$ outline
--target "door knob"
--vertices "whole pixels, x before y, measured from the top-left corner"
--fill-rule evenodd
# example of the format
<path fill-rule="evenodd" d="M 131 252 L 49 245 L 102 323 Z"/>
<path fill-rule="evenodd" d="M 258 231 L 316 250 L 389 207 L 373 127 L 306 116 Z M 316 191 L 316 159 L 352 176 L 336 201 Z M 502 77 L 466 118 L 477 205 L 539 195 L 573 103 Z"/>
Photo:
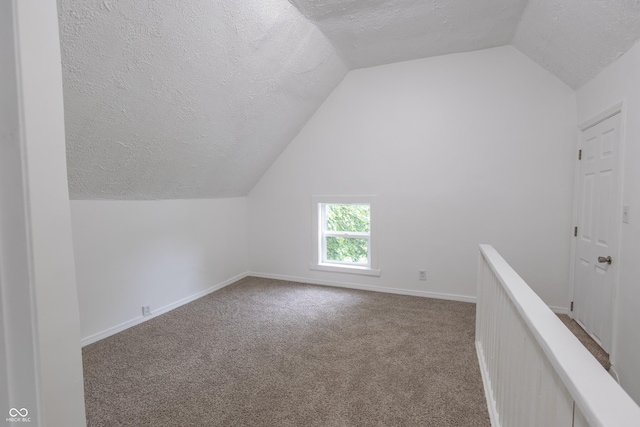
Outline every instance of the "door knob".
<path fill-rule="evenodd" d="M 606 263 L 610 265 L 612 262 L 611 256 L 604 257 L 600 256 L 598 258 L 598 262 L 601 263 Z"/>

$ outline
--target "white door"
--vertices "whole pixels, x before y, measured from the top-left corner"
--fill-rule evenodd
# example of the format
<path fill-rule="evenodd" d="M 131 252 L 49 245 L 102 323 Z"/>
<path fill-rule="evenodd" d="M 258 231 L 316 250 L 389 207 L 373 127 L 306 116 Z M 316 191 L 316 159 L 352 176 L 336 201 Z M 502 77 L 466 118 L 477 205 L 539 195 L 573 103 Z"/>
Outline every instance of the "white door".
<path fill-rule="evenodd" d="M 619 203 L 618 178 L 618 165 L 620 141 L 620 121 L 621 113 L 617 114 L 587 129 L 582 132 L 580 170 L 577 232 L 574 292 L 574 318 L 609 354 L 611 350 L 612 322 L 612 301 L 615 272 L 617 268 L 617 242 L 621 218 L 617 217 L 617 207 Z"/>

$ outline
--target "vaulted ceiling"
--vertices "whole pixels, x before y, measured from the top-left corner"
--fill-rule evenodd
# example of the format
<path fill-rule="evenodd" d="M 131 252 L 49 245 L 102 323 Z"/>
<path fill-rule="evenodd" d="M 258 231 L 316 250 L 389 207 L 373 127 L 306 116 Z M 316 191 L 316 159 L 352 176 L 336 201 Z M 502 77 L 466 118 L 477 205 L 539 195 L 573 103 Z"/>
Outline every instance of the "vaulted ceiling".
<path fill-rule="evenodd" d="M 575 89 L 592 79 L 604 68 L 628 50 L 640 37 L 640 1 L 636 0 L 530 0 L 511 42 L 515 47 Z"/>
<path fill-rule="evenodd" d="M 348 71 L 346 67 L 324 35 L 285 0 L 180 0 L 62 0 L 59 9 L 65 105 L 68 171 L 71 198 L 79 199 L 162 199 L 226 197 L 246 194 Z"/>
<path fill-rule="evenodd" d="M 640 1 L 633 0 L 289 0 L 186 0 L 171 2 L 160 0 L 58 0 L 63 67 L 69 182 L 72 199 L 152 199 L 226 197 L 245 195 L 350 69 L 511 44 L 572 87 L 578 88 L 632 46 L 640 36 Z"/>
<path fill-rule="evenodd" d="M 526 5 L 527 0 L 457 0 L 289 0 L 321 29 L 338 49 L 351 68 L 368 67 L 388 63 L 458 52 L 476 50 L 509 44 L 515 32 Z"/>

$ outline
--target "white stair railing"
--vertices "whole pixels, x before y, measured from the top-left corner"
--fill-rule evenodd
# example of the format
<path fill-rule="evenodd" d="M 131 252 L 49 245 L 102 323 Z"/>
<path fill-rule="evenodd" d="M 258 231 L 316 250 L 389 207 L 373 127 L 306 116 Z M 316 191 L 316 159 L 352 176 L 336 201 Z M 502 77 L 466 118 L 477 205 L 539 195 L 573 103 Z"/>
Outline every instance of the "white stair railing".
<path fill-rule="evenodd" d="M 588 426 L 604 426 L 611 427 L 640 426 L 640 408 L 523 280 L 490 245 L 480 245 L 476 323 L 476 346 L 492 425 L 496 427 L 557 426 L 577 427 Z"/>

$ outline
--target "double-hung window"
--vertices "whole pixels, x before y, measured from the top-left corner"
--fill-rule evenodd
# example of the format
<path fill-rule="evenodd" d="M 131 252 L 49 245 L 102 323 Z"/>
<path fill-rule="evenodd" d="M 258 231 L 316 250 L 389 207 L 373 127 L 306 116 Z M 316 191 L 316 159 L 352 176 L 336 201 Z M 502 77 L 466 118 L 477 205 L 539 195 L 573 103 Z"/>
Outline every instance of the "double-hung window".
<path fill-rule="evenodd" d="M 376 265 L 375 229 L 373 226 L 374 196 L 338 196 L 334 197 L 313 197 L 314 221 L 314 247 L 311 269 L 374 275 L 379 275 Z"/>

